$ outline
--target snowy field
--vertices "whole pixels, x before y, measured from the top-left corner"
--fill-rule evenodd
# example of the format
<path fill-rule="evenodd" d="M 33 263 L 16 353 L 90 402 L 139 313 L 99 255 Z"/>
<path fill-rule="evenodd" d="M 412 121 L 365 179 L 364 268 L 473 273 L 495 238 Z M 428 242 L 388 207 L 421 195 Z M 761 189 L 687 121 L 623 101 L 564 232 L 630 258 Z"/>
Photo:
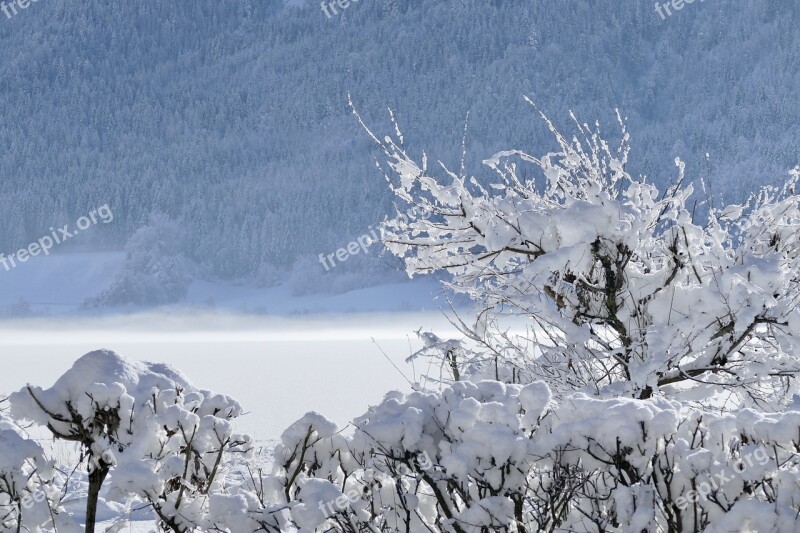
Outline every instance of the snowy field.
<path fill-rule="evenodd" d="M 287 426 L 309 410 L 322 410 L 324 415 L 342 426 L 380 400 L 387 391 L 395 388 L 406 390 L 420 370 L 404 363 L 406 357 L 421 346 L 414 332 L 421 327 L 434 327 L 440 333 L 453 328 L 439 312 L 394 314 L 347 314 L 289 317 L 262 317 L 221 314 L 171 315 L 147 314 L 102 318 L 53 318 L 20 320 L 0 322 L 0 348 L 4 361 L 4 372 L 0 374 L 0 392 L 13 392 L 28 383 L 49 387 L 80 355 L 99 348 L 107 348 L 134 359 L 167 363 L 181 370 L 198 386 L 229 395 L 239 400 L 248 412 L 242 419 L 240 430 L 251 434 L 258 440 L 276 439 Z M 387 357 L 400 369 L 395 369 Z"/>
<path fill-rule="evenodd" d="M 284 317 L 264 317 L 229 314 L 204 314 L 184 315 L 144 314 L 102 318 L 43 318 L 0 322 L 0 348 L 4 361 L 4 372 L 0 374 L 0 393 L 9 393 L 29 383 L 48 387 L 84 353 L 103 347 L 135 359 L 168 363 L 179 369 L 199 387 L 230 395 L 239 400 L 248 413 L 240 419 L 239 431 L 253 435 L 267 464 L 271 448 L 283 430 L 308 411 L 318 410 L 341 427 L 379 401 L 391 389 L 407 390 L 421 370 L 403 362 L 405 358 L 421 345 L 413 331 L 424 325 L 436 325 L 440 331 L 453 330 L 440 312 L 349 314 Z M 101 502 L 99 531 L 144 532 L 155 530 L 149 515 L 133 513 L 113 504 Z M 52 457 L 65 464 L 75 459 L 75 448 L 63 442 L 53 442 L 41 433 L 41 443 Z M 80 517 L 86 496 L 80 492 L 72 502 L 72 511 Z"/>

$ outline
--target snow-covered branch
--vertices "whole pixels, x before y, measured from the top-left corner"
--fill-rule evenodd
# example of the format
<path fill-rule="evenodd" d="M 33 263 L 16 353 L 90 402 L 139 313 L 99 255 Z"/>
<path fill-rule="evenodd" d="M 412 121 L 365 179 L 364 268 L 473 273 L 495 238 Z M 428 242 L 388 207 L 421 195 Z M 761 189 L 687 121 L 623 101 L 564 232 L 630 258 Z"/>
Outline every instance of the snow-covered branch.
<path fill-rule="evenodd" d="M 793 171 L 784 187 L 765 187 L 744 204 L 708 209 L 708 216 L 698 222 L 693 187 L 686 181 L 683 163 L 677 160 L 678 178 L 665 192 L 625 171 L 630 148 L 623 120 L 620 145 L 612 149 L 595 128 L 575 121 L 576 135 L 568 139 L 543 115 L 555 138 L 559 149 L 536 157 L 518 150 L 502 152 L 485 161 L 495 179 L 470 177 L 447 170 L 432 172 L 424 155 L 418 165 L 397 140 L 374 138 L 387 156 L 393 190 L 399 199 L 425 208 L 426 218 L 389 220 L 384 226 L 383 239 L 388 249 L 405 261 L 409 275 L 447 270 L 452 276 L 447 286 L 476 300 L 489 323 L 506 314 L 526 316 L 534 331 L 515 343 L 497 331 L 490 335 L 467 335 L 484 339 L 519 379 L 544 379 L 560 394 L 580 389 L 607 397 L 622 394 L 642 398 L 663 395 L 676 398 L 691 388 L 694 399 L 710 401 L 723 390 L 732 406 L 753 405 L 776 410 L 791 399 L 800 362 L 796 356 L 800 268 L 800 196 L 794 193 L 799 171 Z"/>

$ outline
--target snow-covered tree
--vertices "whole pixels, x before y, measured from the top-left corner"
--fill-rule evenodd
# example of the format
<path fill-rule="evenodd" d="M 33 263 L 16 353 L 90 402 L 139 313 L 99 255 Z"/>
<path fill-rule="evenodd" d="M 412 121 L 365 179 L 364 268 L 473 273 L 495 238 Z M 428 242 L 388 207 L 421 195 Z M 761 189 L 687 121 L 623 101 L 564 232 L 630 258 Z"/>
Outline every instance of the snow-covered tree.
<path fill-rule="evenodd" d="M 110 493 L 120 498 L 136 497 L 152 507 L 163 528 L 177 532 L 193 531 L 208 526 L 209 496 L 224 489 L 230 455 L 236 453 L 247 454 L 250 448 L 250 438 L 233 433 L 231 421 L 242 413 L 241 408 L 232 398 L 197 389 L 180 373 L 166 365 L 138 362 L 106 350 L 99 350 L 83 356 L 47 390 L 30 385 L 10 396 L 11 414 L 19 421 L 29 421 L 48 428 L 55 438 L 79 443 L 87 466 L 89 483 L 86 512 L 86 531 L 94 531 L 99 495 L 108 475 L 113 471 Z"/>
<path fill-rule="evenodd" d="M 425 154 L 419 164 L 405 151 L 401 134 L 381 140 L 372 135 L 388 157 L 392 190 L 401 201 L 411 203 L 430 216 L 408 221 L 399 218 L 385 224 L 383 238 L 388 250 L 404 259 L 409 275 L 439 271 L 452 273 L 449 288 L 472 297 L 481 307 L 475 327 L 459 322 L 467 337 L 482 347 L 470 360 L 483 360 L 479 374 L 510 382 L 546 381 L 558 396 L 577 390 L 605 397 L 622 395 L 644 399 L 656 396 L 711 401 L 719 408 L 732 409 L 745 405 L 774 410 L 786 405 L 797 388 L 800 285 L 800 196 L 796 192 L 800 166 L 782 186 L 765 186 L 742 205 L 699 206 L 679 160 L 677 181 L 665 191 L 626 172 L 630 140 L 623 123 L 619 148 L 611 149 L 598 130 L 575 120 L 576 136 L 565 138 L 544 115 L 560 149 L 535 157 L 519 150 L 500 152 L 484 162 L 496 175 L 495 179 L 479 179 L 442 167 L 441 177 L 428 164 Z M 500 328 L 503 315 L 526 316 L 527 332 L 519 335 Z"/>
<path fill-rule="evenodd" d="M 125 246 L 126 258 L 123 270 L 119 273 L 110 286 L 100 294 L 87 300 L 84 305 L 89 308 L 131 304 L 140 305 L 174 303 L 185 296 L 192 281 L 193 263 L 183 254 L 184 242 L 179 223 L 161 214 L 150 216 L 149 224 L 136 231 Z"/>

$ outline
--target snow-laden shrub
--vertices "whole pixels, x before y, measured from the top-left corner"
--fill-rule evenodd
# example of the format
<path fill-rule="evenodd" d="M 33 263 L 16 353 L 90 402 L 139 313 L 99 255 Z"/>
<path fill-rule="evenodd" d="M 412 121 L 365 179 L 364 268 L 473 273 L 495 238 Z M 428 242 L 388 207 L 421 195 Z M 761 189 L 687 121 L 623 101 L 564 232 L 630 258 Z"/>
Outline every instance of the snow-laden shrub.
<path fill-rule="evenodd" d="M 751 410 L 724 416 L 684 409 L 677 403 L 661 399 L 597 399 L 578 392 L 556 404 L 546 384 L 509 385 L 494 381 L 457 382 L 439 392 L 392 393 L 357 421 L 354 435 L 346 437 L 321 416 L 311 412 L 287 430 L 276 453 L 276 471 L 259 482 L 273 503 L 285 504 L 279 527 L 261 524 L 250 529 L 270 531 L 348 531 L 474 532 L 493 531 L 755 531 L 792 532 L 800 529 L 800 454 L 800 412 L 764 415 Z M 253 516 L 263 517 L 263 507 L 250 503 Z"/>
<path fill-rule="evenodd" d="M 46 460 L 43 450 L 35 441 L 23 436 L 16 425 L 0 411 L 0 531 L 28 531 L 35 532 L 56 530 L 64 532 L 74 532 L 83 531 L 70 518 L 60 504 L 63 494 L 57 480 L 58 474 L 52 461 Z"/>
<path fill-rule="evenodd" d="M 400 201 L 415 205 L 425 216 L 397 218 L 384 224 L 382 237 L 387 249 L 404 260 L 409 275 L 441 271 L 452 274 L 447 286 L 472 298 L 480 308 L 475 328 L 460 319 L 456 323 L 479 348 L 472 361 L 484 356 L 483 374 L 514 382 L 545 380 L 559 397 L 577 390 L 604 397 L 618 396 L 687 398 L 733 409 L 745 406 L 781 411 L 797 390 L 800 283 L 800 195 L 797 189 L 800 167 L 794 170 L 783 186 L 762 188 L 743 205 L 699 206 L 680 160 L 677 182 L 665 191 L 626 172 L 630 141 L 623 124 L 620 146 L 613 150 L 594 128 L 576 122 L 577 136 L 567 139 L 545 118 L 557 141 L 558 150 L 535 157 L 518 150 L 501 152 L 484 162 L 494 174 L 483 178 L 428 167 L 426 155 L 419 164 L 405 151 L 402 135 L 375 140 L 387 155 L 393 191 Z M 508 314 L 526 317 L 527 334 L 507 335 L 499 319 Z"/>
<path fill-rule="evenodd" d="M 234 434 L 230 423 L 242 412 L 235 400 L 194 388 L 183 375 L 167 366 L 131 361 L 106 350 L 85 355 L 49 389 L 28 386 L 10 397 L 12 416 L 46 426 L 56 437 L 81 443 L 89 474 L 86 531 L 92 531 L 99 488 L 107 486 L 107 498 L 131 498 L 152 508 L 162 530 L 239 532 L 386 531 L 476 533 L 490 531 L 525 532 L 722 531 L 741 530 L 792 532 L 800 529 L 800 410 L 766 414 L 749 408 L 730 415 L 699 410 L 666 398 L 595 398 L 579 391 L 556 399 L 546 383 L 508 384 L 498 381 L 457 381 L 436 391 L 392 392 L 355 421 L 353 433 L 344 433 L 318 413 L 309 413 L 285 430 L 274 452 L 273 471 L 264 472 L 251 462 L 250 439 Z M 0 422 L 0 508 L 6 528 L 22 524 L 33 531 L 51 529 L 48 520 L 58 520 L 58 531 L 74 531 L 58 503 L 60 484 L 52 482 L 52 464 L 43 459 L 41 448 L 18 433 L 12 424 Z M 229 475 L 233 453 L 238 455 L 249 476 L 243 480 Z M 27 508 L 26 496 L 34 497 L 43 490 L 39 504 Z"/>
<path fill-rule="evenodd" d="M 139 362 L 127 359 L 113 352 L 100 350 L 82 356 L 50 389 L 28 386 L 10 396 L 11 412 L 15 419 L 29 421 L 48 428 L 56 438 L 80 443 L 87 464 L 89 483 L 86 515 L 87 531 L 93 531 L 99 494 L 107 476 L 111 473 L 110 494 L 123 498 L 134 495 L 151 506 L 164 528 L 177 532 L 191 531 L 209 526 L 209 496 L 224 490 L 230 454 L 247 454 L 251 446 L 249 437 L 235 434 L 230 423 L 243 412 L 238 403 L 228 397 L 197 389 L 180 373 L 166 365 Z"/>

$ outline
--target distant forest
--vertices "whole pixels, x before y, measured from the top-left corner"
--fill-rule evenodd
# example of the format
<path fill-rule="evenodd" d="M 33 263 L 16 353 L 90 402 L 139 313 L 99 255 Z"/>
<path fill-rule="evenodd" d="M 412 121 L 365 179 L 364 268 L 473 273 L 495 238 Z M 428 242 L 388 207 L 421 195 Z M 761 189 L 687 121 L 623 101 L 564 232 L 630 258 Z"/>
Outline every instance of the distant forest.
<path fill-rule="evenodd" d="M 525 0 L 361 0 L 329 19 L 317 3 L 244 0 L 129 2 L 47 0 L 34 4 L 11 19 L 0 16 L 0 147 L 0 250 L 9 252 L 107 202 L 114 211 L 115 222 L 95 228 L 70 244 L 89 249 L 122 250 L 136 233 L 161 220 L 171 231 L 147 233 L 172 239 L 158 247 L 189 258 L 205 276 L 269 283 L 299 272 L 317 272 L 318 278 L 391 268 L 376 254 L 325 274 L 316 258 L 348 243 L 393 212 L 392 195 L 374 164 L 380 155 L 348 109 L 347 94 L 376 133 L 391 133 L 387 107 L 394 111 L 410 151 L 458 169 L 466 116 L 470 114 L 466 142 L 468 171 L 489 174 L 480 163 L 500 149 L 518 148 L 541 154 L 554 147 L 551 134 L 522 96 L 527 95 L 566 132 L 571 132 L 570 109 L 582 122 L 599 122 L 609 138 L 619 134 L 614 109 L 619 108 L 633 137 L 630 169 L 662 185 L 676 178 L 675 156 L 686 161 L 688 179 L 704 181 L 708 195 L 743 201 L 757 184 L 780 181 L 800 160 L 800 78 L 785 66 L 800 63 L 799 3 L 782 0 L 698 1 L 662 21 L 650 0 L 615 2 L 568 1 L 559 3 Z"/>

